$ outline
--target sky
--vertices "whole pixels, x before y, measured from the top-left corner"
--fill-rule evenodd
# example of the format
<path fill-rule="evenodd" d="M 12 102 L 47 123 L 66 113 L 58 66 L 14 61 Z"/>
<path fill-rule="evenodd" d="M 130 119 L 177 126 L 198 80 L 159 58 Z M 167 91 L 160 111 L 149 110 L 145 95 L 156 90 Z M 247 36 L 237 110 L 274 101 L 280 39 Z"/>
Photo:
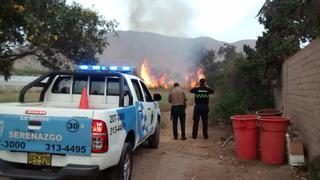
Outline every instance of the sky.
<path fill-rule="evenodd" d="M 90 8 L 96 11 L 107 20 L 111 20 L 115 19 L 119 24 L 116 30 L 129 30 L 147 32 L 152 32 L 170 36 L 187 37 L 195 38 L 204 36 L 231 43 L 239 40 L 248 39 L 255 39 L 262 34 L 264 27 L 258 23 L 256 15 L 263 4 L 266 0 L 107 0 L 67 0 L 68 3 L 76 2 L 82 5 L 86 8 Z"/>

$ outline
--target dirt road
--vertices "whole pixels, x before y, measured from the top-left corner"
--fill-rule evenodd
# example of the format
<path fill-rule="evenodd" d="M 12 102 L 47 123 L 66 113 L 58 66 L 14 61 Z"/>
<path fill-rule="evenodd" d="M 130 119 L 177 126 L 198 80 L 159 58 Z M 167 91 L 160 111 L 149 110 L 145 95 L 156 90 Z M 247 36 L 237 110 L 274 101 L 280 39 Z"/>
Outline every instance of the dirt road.
<path fill-rule="evenodd" d="M 235 158 L 234 146 L 234 142 L 232 141 L 224 148 L 221 147 L 222 142 L 220 137 L 229 137 L 230 133 L 230 129 L 226 128 L 209 128 L 209 139 L 204 140 L 200 132 L 198 139 L 195 140 L 191 138 L 191 132 L 192 122 L 191 118 L 192 112 L 192 107 L 189 107 L 187 113 L 187 133 L 188 139 L 185 141 L 177 140 L 173 140 L 172 136 L 171 123 L 168 118 L 170 113 L 163 113 L 162 118 L 165 127 L 161 131 L 160 149 L 152 149 L 141 147 L 136 150 L 133 157 L 134 159 L 133 180 L 211 180 L 215 179 L 220 180 L 253 180 L 257 179 L 262 180 L 273 180 L 277 179 L 286 180 L 294 180 L 299 179 L 294 170 L 287 165 L 279 166 L 272 166 L 266 165 L 258 161 L 240 161 Z M 6 178 L 0 178 L 0 180 L 9 180 Z M 201 127 L 198 131 L 201 132 Z"/>
<path fill-rule="evenodd" d="M 165 125 L 161 132 L 160 148 L 155 150 L 142 147 L 136 150 L 134 157 L 133 180 L 208 180 L 217 179 L 221 180 L 226 179 L 242 180 L 253 179 L 272 180 L 276 179 L 289 180 L 299 179 L 292 168 L 287 165 L 279 166 L 272 166 L 266 165 L 258 161 L 240 161 L 236 159 L 234 149 L 234 142 L 232 141 L 224 148 L 221 147 L 221 137 L 228 137 L 231 129 L 223 128 L 209 128 L 209 139 L 205 140 L 202 138 L 201 129 L 197 139 L 195 140 L 191 138 L 191 132 L 192 122 L 191 118 L 192 112 L 192 107 L 189 107 L 187 113 L 187 133 L 188 139 L 185 141 L 177 140 L 173 140 L 172 136 L 171 123 L 168 119 L 169 115 L 168 113 L 162 113 L 162 120 Z"/>

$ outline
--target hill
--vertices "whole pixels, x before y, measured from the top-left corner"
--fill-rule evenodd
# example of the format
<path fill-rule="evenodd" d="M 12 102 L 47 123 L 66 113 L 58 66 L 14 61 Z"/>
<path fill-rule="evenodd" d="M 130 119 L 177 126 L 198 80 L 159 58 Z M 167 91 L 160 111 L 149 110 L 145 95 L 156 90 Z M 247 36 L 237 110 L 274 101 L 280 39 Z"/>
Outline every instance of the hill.
<path fill-rule="evenodd" d="M 111 44 L 104 51 L 100 58 L 100 63 L 106 65 L 129 65 L 139 67 L 144 59 L 148 59 L 152 71 L 156 73 L 159 72 L 161 73 L 166 72 L 174 79 L 180 79 L 189 71 L 193 71 L 193 69 L 198 63 L 200 58 L 199 55 L 199 51 L 201 48 L 218 50 L 220 46 L 224 45 L 226 42 L 216 40 L 208 37 L 190 38 L 185 38 L 165 36 L 159 34 L 143 32 L 125 31 L 118 31 L 118 36 L 109 36 L 107 41 Z M 242 52 L 242 48 L 244 44 L 250 45 L 253 48 L 255 44 L 255 40 L 241 40 L 230 44 L 235 45 L 238 52 Z"/>
<path fill-rule="evenodd" d="M 116 36 L 110 33 L 108 37 L 109 46 L 104 50 L 103 54 L 99 56 L 100 64 L 107 65 L 130 65 L 138 68 L 146 58 L 149 62 L 151 69 L 156 75 L 166 73 L 172 80 L 180 80 L 189 72 L 195 72 L 195 66 L 199 64 L 199 52 L 201 48 L 217 50 L 227 42 L 220 41 L 207 37 L 191 38 L 171 37 L 153 33 L 129 31 L 118 31 Z M 38 69 L 42 69 L 40 64 L 36 62 L 32 62 L 31 57 L 15 63 L 15 68 L 20 69 L 26 68 L 28 69 L 33 68 Z M 242 40 L 230 44 L 235 45 L 238 52 L 241 52 L 244 43 L 254 48 L 255 40 Z"/>

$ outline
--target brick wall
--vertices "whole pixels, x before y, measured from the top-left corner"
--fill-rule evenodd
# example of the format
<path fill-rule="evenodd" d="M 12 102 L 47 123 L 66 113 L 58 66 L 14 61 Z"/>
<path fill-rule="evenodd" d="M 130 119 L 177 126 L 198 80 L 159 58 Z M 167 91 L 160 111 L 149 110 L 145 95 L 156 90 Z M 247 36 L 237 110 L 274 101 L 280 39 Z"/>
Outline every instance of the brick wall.
<path fill-rule="evenodd" d="M 293 123 L 293 128 L 298 130 L 299 134 L 303 139 L 309 155 L 310 159 L 314 158 L 316 156 L 320 155 L 320 39 L 312 43 L 284 62 L 282 69 L 282 92 L 280 106 L 284 107 L 284 115 L 290 118 Z"/>

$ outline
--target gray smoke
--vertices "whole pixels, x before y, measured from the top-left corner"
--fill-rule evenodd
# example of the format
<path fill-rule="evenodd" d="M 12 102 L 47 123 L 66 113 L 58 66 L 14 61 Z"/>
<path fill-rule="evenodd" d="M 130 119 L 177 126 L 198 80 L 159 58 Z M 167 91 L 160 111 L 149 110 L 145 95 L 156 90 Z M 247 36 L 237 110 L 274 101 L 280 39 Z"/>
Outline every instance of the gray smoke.
<path fill-rule="evenodd" d="M 185 36 L 187 31 L 189 28 L 193 15 L 192 9 L 188 3 L 184 0 L 166 0 L 168 1 L 160 0 L 129 0 L 129 25 L 131 30 L 142 31 L 155 32 L 168 35 L 175 36 Z"/>

